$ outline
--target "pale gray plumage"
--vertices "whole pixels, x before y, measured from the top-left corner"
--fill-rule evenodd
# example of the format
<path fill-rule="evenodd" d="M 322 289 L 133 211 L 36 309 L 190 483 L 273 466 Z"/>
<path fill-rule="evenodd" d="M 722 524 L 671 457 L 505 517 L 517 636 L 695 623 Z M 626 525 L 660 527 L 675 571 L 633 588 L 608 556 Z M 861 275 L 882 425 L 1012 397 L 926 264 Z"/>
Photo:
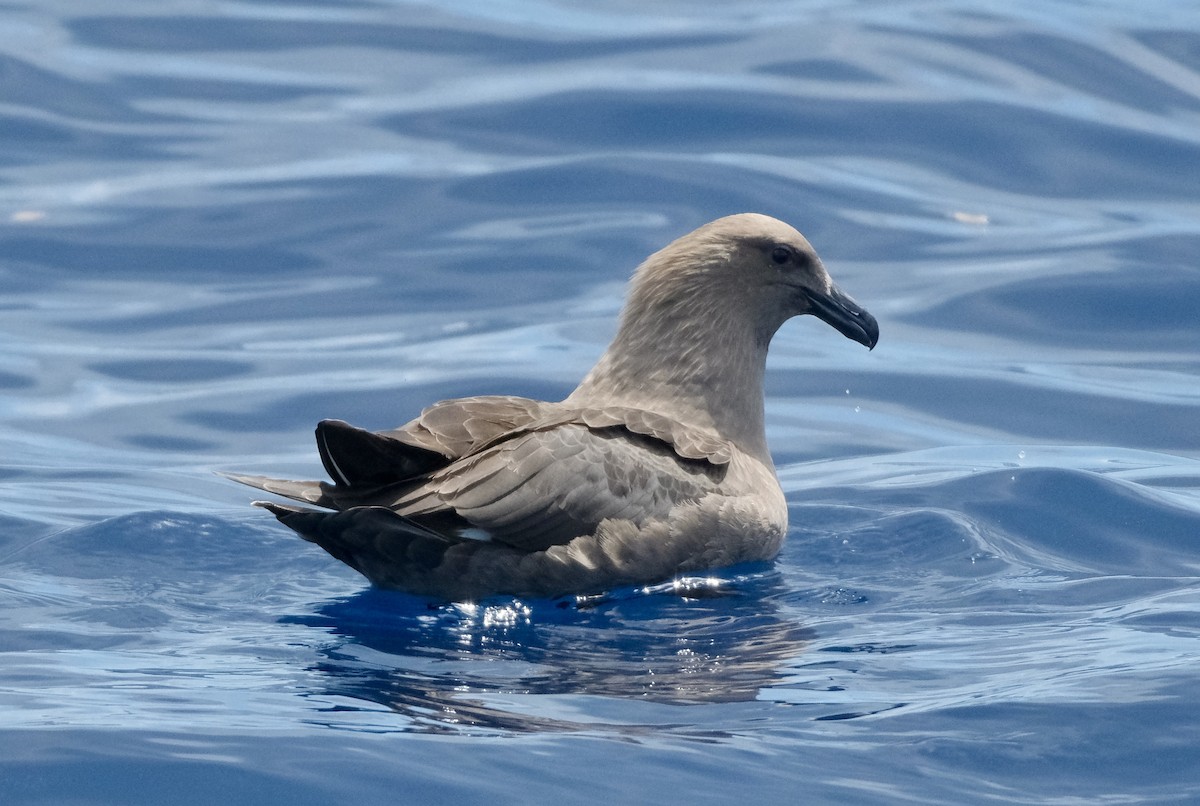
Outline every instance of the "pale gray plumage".
<path fill-rule="evenodd" d="M 715 220 L 650 256 L 635 273 L 617 335 L 602 358 L 573 393 L 559 404 L 499 395 L 442 401 L 399 429 L 374 434 L 337 421 L 323 421 L 317 428 L 318 449 L 334 484 L 232 475 L 233 479 L 328 511 L 258 501 L 287 525 L 380 585 L 450 599 L 473 599 L 496 593 L 539 596 L 592 592 L 619 585 L 657 582 L 676 574 L 775 557 L 787 527 L 787 509 L 765 441 L 762 386 L 768 342 L 781 324 L 792 316 L 812 312 L 850 338 L 873 348 L 879 335 L 874 318 L 837 289 L 809 243 L 789 225 L 759 214 L 742 214 Z"/>

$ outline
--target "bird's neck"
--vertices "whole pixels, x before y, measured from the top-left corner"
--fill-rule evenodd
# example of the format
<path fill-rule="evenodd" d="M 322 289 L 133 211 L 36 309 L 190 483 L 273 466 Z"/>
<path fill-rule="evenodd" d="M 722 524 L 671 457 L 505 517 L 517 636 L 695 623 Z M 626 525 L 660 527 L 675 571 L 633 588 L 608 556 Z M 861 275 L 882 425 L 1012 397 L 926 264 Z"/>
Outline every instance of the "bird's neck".
<path fill-rule="evenodd" d="M 772 333 L 756 332 L 753 315 L 737 306 L 738 295 L 708 295 L 700 299 L 634 292 L 627 304 L 618 332 L 605 354 L 565 402 L 573 406 L 618 405 L 652 411 L 693 426 L 707 429 L 771 466 L 765 438 L 763 388 L 767 347 Z"/>

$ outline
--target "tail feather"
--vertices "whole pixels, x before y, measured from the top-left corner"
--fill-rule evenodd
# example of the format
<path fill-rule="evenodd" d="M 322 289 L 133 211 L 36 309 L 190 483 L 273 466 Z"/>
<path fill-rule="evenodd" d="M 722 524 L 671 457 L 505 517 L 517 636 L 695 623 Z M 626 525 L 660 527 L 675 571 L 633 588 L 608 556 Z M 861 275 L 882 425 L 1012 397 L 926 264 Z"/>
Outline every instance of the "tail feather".
<path fill-rule="evenodd" d="M 336 508 L 336 504 L 327 493 L 325 484 L 317 481 L 298 481 L 279 479 L 262 476 L 219 472 L 218 474 L 233 481 L 293 500 L 326 508 Z"/>

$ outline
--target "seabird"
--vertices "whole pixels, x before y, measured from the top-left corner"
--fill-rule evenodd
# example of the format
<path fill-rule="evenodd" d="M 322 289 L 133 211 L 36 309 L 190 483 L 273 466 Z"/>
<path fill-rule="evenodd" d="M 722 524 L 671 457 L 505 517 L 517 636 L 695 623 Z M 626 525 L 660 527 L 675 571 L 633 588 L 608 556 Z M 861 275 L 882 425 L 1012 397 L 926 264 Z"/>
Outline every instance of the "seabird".
<path fill-rule="evenodd" d="M 811 313 L 854 341 L 873 349 L 878 339 L 877 320 L 836 286 L 810 243 L 793 227 L 765 215 L 749 213 L 720 218 L 676 240 L 644 261 L 633 275 L 616 337 L 598 362 L 565 401 L 547 402 L 508 396 L 479 396 L 438 402 L 398 429 L 372 433 L 332 419 L 316 426 L 317 449 L 333 483 L 230 475 L 238 481 L 309 506 L 255 501 L 282 522 L 379 585 L 448 600 L 475 600 L 494 594 L 540 597 L 593 593 L 619 586 L 657 583 L 682 574 L 775 557 L 787 531 L 787 507 L 765 439 L 763 382 L 769 342 L 782 323 L 794 316 Z"/>

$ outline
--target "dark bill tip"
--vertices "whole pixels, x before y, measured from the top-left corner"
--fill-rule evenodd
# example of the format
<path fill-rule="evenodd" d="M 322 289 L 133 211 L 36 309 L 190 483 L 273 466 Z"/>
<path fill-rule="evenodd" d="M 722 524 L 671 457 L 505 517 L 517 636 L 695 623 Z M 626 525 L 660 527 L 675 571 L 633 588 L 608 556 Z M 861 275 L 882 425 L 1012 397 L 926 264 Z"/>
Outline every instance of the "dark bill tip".
<path fill-rule="evenodd" d="M 829 295 L 811 291 L 807 292 L 811 313 L 831 326 L 845 336 L 872 349 L 878 342 L 879 330 L 877 321 L 871 314 L 834 286 Z"/>

